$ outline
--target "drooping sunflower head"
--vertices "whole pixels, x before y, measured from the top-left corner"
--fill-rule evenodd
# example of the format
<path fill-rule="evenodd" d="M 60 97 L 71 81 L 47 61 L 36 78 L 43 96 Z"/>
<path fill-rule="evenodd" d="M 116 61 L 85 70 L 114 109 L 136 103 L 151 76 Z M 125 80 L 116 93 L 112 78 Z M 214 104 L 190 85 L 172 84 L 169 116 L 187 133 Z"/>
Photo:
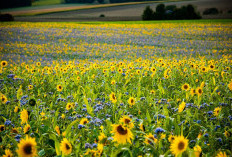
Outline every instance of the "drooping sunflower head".
<path fill-rule="evenodd" d="M 64 155 L 67 155 L 71 154 L 72 150 L 72 146 L 70 142 L 65 138 L 64 138 L 61 143 L 60 145 L 60 149 Z"/>
<path fill-rule="evenodd" d="M 24 131 L 25 135 L 30 129 L 32 127 L 28 124 L 24 127 Z"/>
<path fill-rule="evenodd" d="M 117 142 L 119 144 L 125 144 L 128 143 L 126 142 L 131 143 L 131 139 L 133 139 L 133 135 L 130 129 L 126 127 L 121 124 L 114 124 L 113 126 L 113 130 L 110 132 L 114 134 L 113 138 L 115 142 Z"/>
<path fill-rule="evenodd" d="M 128 126 L 129 128 L 133 128 L 134 126 L 134 124 L 132 120 L 129 116 L 123 116 L 120 120 L 120 122 Z"/>
<path fill-rule="evenodd" d="M 183 136 L 176 136 L 173 142 L 170 147 L 171 153 L 172 151 L 172 154 L 176 155 L 176 156 L 182 153 L 187 149 L 188 145 L 188 139 L 187 139 Z"/>
<path fill-rule="evenodd" d="M 33 138 L 26 136 L 26 139 L 24 139 L 20 140 L 20 143 L 18 144 L 18 148 L 17 152 L 20 157 L 32 157 L 37 156 L 37 150 L 36 148 L 37 144 L 35 140 L 35 138 Z"/>
<path fill-rule="evenodd" d="M 24 109 L 22 110 L 24 111 L 21 111 L 20 115 L 21 121 L 22 119 L 21 124 L 23 124 L 28 122 L 28 111 Z"/>
<path fill-rule="evenodd" d="M 87 118 L 82 118 L 80 122 L 81 125 L 85 125 L 89 122 Z"/>
<path fill-rule="evenodd" d="M 69 110 L 74 107 L 75 104 L 71 103 L 67 103 L 66 108 L 66 110 Z"/>
<path fill-rule="evenodd" d="M 184 101 L 179 105 L 178 112 L 181 112 L 185 109 L 186 103 Z"/>

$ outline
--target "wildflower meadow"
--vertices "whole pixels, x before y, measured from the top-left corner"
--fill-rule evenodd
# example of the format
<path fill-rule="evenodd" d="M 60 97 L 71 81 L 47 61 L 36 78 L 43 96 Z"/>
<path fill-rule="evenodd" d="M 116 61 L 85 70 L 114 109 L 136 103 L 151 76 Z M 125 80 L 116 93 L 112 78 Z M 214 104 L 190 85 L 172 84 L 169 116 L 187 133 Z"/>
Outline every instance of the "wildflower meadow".
<path fill-rule="evenodd" d="M 24 157 L 69 157 L 73 156 L 92 157 L 160 157 L 164 156 L 187 157 L 227 157 L 232 156 L 232 47 L 232 20 L 194 21 L 188 21 L 140 22 L 100 22 L 84 23 L 66 22 L 42 23 L 18 22 L 0 23 L 0 99 L 0 156 L 7 157 L 19 156 Z"/>

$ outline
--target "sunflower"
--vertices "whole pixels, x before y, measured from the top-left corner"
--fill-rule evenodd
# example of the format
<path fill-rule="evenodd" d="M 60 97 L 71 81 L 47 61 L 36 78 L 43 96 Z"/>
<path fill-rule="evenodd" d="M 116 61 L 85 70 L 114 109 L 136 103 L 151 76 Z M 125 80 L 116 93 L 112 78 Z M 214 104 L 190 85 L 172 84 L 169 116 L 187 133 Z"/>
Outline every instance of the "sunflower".
<path fill-rule="evenodd" d="M 208 68 L 207 70 L 207 67 L 201 67 L 201 72 L 207 72 Z"/>
<path fill-rule="evenodd" d="M 142 122 L 139 126 L 140 130 L 145 131 L 145 127 Z"/>
<path fill-rule="evenodd" d="M 188 145 L 188 139 L 187 139 L 183 136 L 176 136 L 174 141 L 173 142 L 170 147 L 171 152 L 176 156 L 177 156 L 182 153 L 187 149 Z"/>
<path fill-rule="evenodd" d="M 39 66 L 42 64 L 39 62 L 37 62 L 36 65 Z"/>
<path fill-rule="evenodd" d="M 74 104 L 72 103 L 67 103 L 66 108 L 66 110 L 69 110 L 74 107 Z"/>
<path fill-rule="evenodd" d="M 22 119 L 21 124 L 23 124 L 28 122 L 28 114 L 27 110 L 23 109 L 23 111 L 21 111 L 20 115 L 21 121 Z"/>
<path fill-rule="evenodd" d="M 87 118 L 82 118 L 80 122 L 81 125 L 84 125 L 88 123 L 89 122 Z"/>
<path fill-rule="evenodd" d="M 145 141 L 143 141 L 147 144 L 154 145 L 152 144 L 157 143 L 158 140 L 154 137 L 154 134 L 153 136 L 150 132 L 149 134 L 145 135 Z"/>
<path fill-rule="evenodd" d="M 178 112 L 182 112 L 184 109 L 186 105 L 184 101 L 179 105 Z"/>
<path fill-rule="evenodd" d="M 29 85 L 28 88 L 30 90 L 34 89 L 33 88 L 33 85 Z"/>
<path fill-rule="evenodd" d="M 213 114 L 215 115 L 213 116 L 218 116 L 221 110 L 221 107 L 217 107 L 216 109 L 215 107 Z"/>
<path fill-rule="evenodd" d="M 232 79 L 231 81 L 228 85 L 228 87 L 232 92 Z"/>
<path fill-rule="evenodd" d="M 37 144 L 35 140 L 35 138 L 33 138 L 26 136 L 26 139 L 24 139 L 20 140 L 20 143 L 18 145 L 18 150 L 16 150 L 18 155 L 18 156 L 23 157 L 32 157 L 37 156 L 37 150 L 36 148 Z"/>
<path fill-rule="evenodd" d="M 168 140 L 171 144 L 175 139 L 175 136 L 173 135 L 169 135 Z"/>
<path fill-rule="evenodd" d="M 6 67 L 8 63 L 6 62 L 8 61 L 1 61 L 1 65 L 2 67 Z"/>
<path fill-rule="evenodd" d="M 196 90 L 193 88 L 191 88 L 190 93 L 193 97 L 196 93 Z"/>
<path fill-rule="evenodd" d="M 197 87 L 196 92 L 197 95 L 200 96 L 202 95 L 203 91 L 204 90 L 200 87 Z"/>
<path fill-rule="evenodd" d="M 117 82 L 114 80 L 112 80 L 111 83 L 113 85 Z"/>
<path fill-rule="evenodd" d="M 69 155 L 72 151 L 72 146 L 70 142 L 65 138 L 64 138 L 61 143 L 60 145 L 60 149 L 63 153 L 65 155 Z"/>
<path fill-rule="evenodd" d="M 4 131 L 5 130 L 5 126 L 4 125 L 0 125 L 0 132 Z"/>
<path fill-rule="evenodd" d="M 2 94 L 1 95 L 1 102 L 4 104 L 8 101 L 6 96 Z"/>
<path fill-rule="evenodd" d="M 58 135 L 60 135 L 60 131 L 59 126 L 56 126 L 55 128 L 55 132 L 56 131 Z"/>
<path fill-rule="evenodd" d="M 117 100 L 116 96 L 114 92 L 112 92 L 109 96 L 112 103 L 116 103 L 117 101 Z"/>
<path fill-rule="evenodd" d="M 4 157 L 13 157 L 13 156 L 12 152 L 8 149 L 5 150 L 5 155 L 1 156 Z"/>
<path fill-rule="evenodd" d="M 182 90 L 187 91 L 191 88 L 190 87 L 189 84 L 185 83 L 186 84 L 182 85 Z"/>
<path fill-rule="evenodd" d="M 132 138 L 133 140 L 133 135 L 130 129 L 126 127 L 121 124 L 113 124 L 112 127 L 113 125 L 113 130 L 110 132 L 114 134 L 113 138 L 115 142 L 117 142 L 119 144 L 124 144 L 128 143 L 126 142 L 131 143 Z"/>
<path fill-rule="evenodd" d="M 200 157 L 200 155 L 202 151 L 201 147 L 198 145 L 197 145 L 193 148 L 194 150 L 195 157 Z"/>
<path fill-rule="evenodd" d="M 31 128 L 29 124 L 25 124 L 27 125 L 24 127 L 24 133 L 26 134 L 30 129 Z"/>
<path fill-rule="evenodd" d="M 61 92 L 63 88 L 61 85 L 57 85 L 57 91 Z"/>
<path fill-rule="evenodd" d="M 128 102 L 132 107 L 135 103 L 135 98 L 131 97 L 130 97 L 128 101 Z"/>
<path fill-rule="evenodd" d="M 134 123 L 133 123 L 131 118 L 128 116 L 123 116 L 120 120 L 120 122 L 125 124 L 126 125 L 130 127 L 128 128 L 133 128 L 134 127 Z"/>
<path fill-rule="evenodd" d="M 225 152 L 221 152 L 220 150 L 219 154 L 218 152 L 216 157 L 227 157 L 226 153 Z"/>

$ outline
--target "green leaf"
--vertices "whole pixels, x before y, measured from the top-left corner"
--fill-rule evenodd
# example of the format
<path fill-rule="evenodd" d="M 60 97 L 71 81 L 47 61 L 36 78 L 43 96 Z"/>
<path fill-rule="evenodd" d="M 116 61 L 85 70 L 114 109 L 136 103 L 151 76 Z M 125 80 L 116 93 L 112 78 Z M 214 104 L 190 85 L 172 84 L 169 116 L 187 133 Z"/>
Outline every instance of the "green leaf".
<path fill-rule="evenodd" d="M 39 151 L 38 155 L 40 156 L 44 156 L 45 154 L 45 150 L 43 149 L 40 151 Z"/>

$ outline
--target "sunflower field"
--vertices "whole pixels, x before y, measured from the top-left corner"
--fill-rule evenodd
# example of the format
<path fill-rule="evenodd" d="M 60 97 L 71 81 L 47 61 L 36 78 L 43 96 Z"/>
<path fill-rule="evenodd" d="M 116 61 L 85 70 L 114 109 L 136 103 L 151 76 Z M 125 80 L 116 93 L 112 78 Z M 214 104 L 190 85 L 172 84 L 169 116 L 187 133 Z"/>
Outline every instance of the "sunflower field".
<path fill-rule="evenodd" d="M 92 157 L 160 157 L 164 156 L 193 157 L 227 157 L 232 156 L 232 33 L 232 20 L 210 21 L 199 20 L 201 21 L 142 22 L 76 23 L 72 22 L 66 23 L 32 23 L 22 22 L 0 23 L 0 99 L 0 156 L 7 157 L 19 156 L 24 157 L 69 157 L 73 156 Z"/>

